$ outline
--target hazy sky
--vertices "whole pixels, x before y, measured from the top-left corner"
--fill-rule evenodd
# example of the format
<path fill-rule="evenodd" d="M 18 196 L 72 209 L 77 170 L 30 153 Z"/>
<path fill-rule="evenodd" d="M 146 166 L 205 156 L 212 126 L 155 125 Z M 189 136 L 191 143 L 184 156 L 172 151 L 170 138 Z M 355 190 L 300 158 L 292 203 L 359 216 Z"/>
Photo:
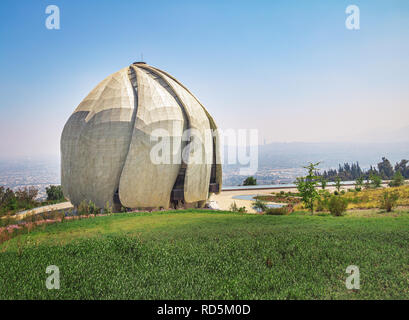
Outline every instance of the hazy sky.
<path fill-rule="evenodd" d="M 9 1 L 1 0 L 0 6 L 0 156 L 58 154 L 60 136 L 66 120 L 89 91 L 108 75 L 140 59 L 142 52 L 145 61 L 168 72 L 180 80 L 204 103 L 221 128 L 258 128 L 261 140 L 274 141 L 337 141 L 361 138 L 375 131 L 409 126 L 409 1 L 377 0 L 265 1 L 163 1 L 43 0 Z M 52 3 L 60 8 L 61 30 L 48 30 L 45 26 L 45 8 Z M 350 3 L 360 7 L 360 30 L 348 30 L 345 26 L 345 9 Z"/>

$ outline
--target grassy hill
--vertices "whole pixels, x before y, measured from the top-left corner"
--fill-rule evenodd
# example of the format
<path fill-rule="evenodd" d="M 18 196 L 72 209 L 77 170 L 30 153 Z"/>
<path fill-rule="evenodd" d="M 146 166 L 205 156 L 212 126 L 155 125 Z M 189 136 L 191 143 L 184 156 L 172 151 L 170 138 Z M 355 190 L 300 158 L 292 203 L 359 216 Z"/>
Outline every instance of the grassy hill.
<path fill-rule="evenodd" d="M 40 227 L 28 234 L 18 236 L 0 245 L 0 299 L 344 299 L 409 298 L 409 231 L 409 213 L 400 212 L 387 216 L 380 214 L 372 218 L 348 216 L 343 217 L 313 216 L 297 213 L 287 216 L 274 216 L 188 210 L 150 213 L 127 213 L 59 223 Z M 361 277 L 361 289 L 354 291 L 345 288 L 346 268 L 350 265 L 359 265 Z M 45 286 L 46 275 L 45 270 L 48 265 L 56 265 L 60 268 L 61 286 L 60 290 L 47 290 Z"/>

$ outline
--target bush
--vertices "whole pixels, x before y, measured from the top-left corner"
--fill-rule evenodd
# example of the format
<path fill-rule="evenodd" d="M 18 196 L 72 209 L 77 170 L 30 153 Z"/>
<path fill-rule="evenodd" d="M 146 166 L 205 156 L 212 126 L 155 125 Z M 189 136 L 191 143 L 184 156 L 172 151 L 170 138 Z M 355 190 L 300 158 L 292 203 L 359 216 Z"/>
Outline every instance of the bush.
<path fill-rule="evenodd" d="M 265 202 L 260 200 L 256 200 L 256 201 L 252 203 L 253 208 L 257 210 L 257 211 L 261 211 L 262 212 L 266 211 L 268 207 Z"/>
<path fill-rule="evenodd" d="M 255 177 L 249 176 L 251 177 L 248 177 L 244 180 L 243 185 L 244 186 L 256 185 L 257 183 L 257 179 L 253 178 Z"/>
<path fill-rule="evenodd" d="M 81 202 L 78 207 L 78 214 L 83 215 L 87 215 L 89 214 L 89 210 L 87 201 L 85 200 L 81 201 Z"/>
<path fill-rule="evenodd" d="M 265 210 L 265 214 L 268 215 L 287 215 L 294 211 L 293 207 L 290 203 L 289 205 L 278 208 L 268 208 Z"/>
<path fill-rule="evenodd" d="M 339 192 L 340 192 L 342 186 L 340 177 L 338 175 L 335 180 L 335 184 L 334 185 L 338 193 Z"/>
<path fill-rule="evenodd" d="M 18 201 L 30 203 L 34 202 L 34 201 L 38 194 L 38 189 L 34 187 L 30 186 L 30 187 L 19 188 L 15 193 L 15 195 Z"/>
<path fill-rule="evenodd" d="M 108 214 L 112 213 L 112 207 L 110 205 L 109 201 L 107 201 L 104 208 L 103 212 L 106 214 Z"/>
<path fill-rule="evenodd" d="M 92 201 L 89 201 L 88 206 L 88 212 L 91 214 L 95 214 L 99 213 L 99 209 L 96 206 Z"/>
<path fill-rule="evenodd" d="M 47 200 L 51 201 L 55 201 L 64 200 L 64 194 L 63 196 L 62 186 L 50 185 L 51 186 L 47 187 L 46 186 Z"/>
<path fill-rule="evenodd" d="M 246 213 L 247 211 L 246 207 L 240 207 L 238 210 L 239 213 Z"/>
<path fill-rule="evenodd" d="M 238 207 L 236 203 L 234 202 L 233 202 L 230 207 L 230 211 L 234 212 L 245 213 L 247 212 L 247 209 L 244 207 Z"/>
<path fill-rule="evenodd" d="M 333 195 L 335 196 L 331 196 L 328 203 L 328 208 L 331 214 L 335 216 L 342 216 L 343 214 L 346 210 L 348 205 L 348 201 L 345 199 L 339 196 Z"/>
<path fill-rule="evenodd" d="M 322 178 L 320 179 L 322 191 L 323 189 L 324 191 L 327 185 L 327 180 L 324 178 Z"/>
<path fill-rule="evenodd" d="M 387 212 L 391 212 L 396 205 L 398 198 L 399 200 L 399 195 L 397 191 L 384 191 L 380 199 L 380 207 L 381 209 L 385 209 Z"/>
<path fill-rule="evenodd" d="M 373 188 L 378 188 L 380 187 L 382 183 L 382 179 L 377 175 L 375 174 L 371 174 L 370 176 L 371 184 Z"/>
<path fill-rule="evenodd" d="M 389 186 L 391 187 L 395 187 L 402 186 L 404 183 L 404 177 L 402 175 L 400 171 L 396 171 L 394 175 L 392 180 L 390 181 Z"/>
<path fill-rule="evenodd" d="M 327 191 L 322 191 L 324 192 L 320 192 L 320 196 L 317 200 L 316 209 L 316 211 L 320 212 L 324 211 L 328 209 L 328 202 L 330 197 L 330 193 Z"/>
<path fill-rule="evenodd" d="M 362 190 L 362 187 L 364 183 L 364 179 L 361 175 L 360 177 L 356 179 L 355 186 L 355 190 L 358 191 L 358 192 Z"/>

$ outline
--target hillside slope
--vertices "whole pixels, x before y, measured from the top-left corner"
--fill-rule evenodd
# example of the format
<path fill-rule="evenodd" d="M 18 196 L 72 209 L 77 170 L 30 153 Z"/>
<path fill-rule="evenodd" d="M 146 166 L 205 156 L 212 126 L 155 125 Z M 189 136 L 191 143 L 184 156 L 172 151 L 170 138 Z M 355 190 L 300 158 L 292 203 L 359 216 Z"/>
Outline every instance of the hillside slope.
<path fill-rule="evenodd" d="M 296 215 L 284 216 L 267 216 L 191 210 L 150 213 L 115 214 L 111 216 L 80 220 L 50 225 L 13 239 L 0 246 L 0 299 L 332 299 L 409 298 L 408 282 L 409 276 L 409 253 L 407 247 L 409 239 L 409 215 L 403 213 L 398 217 L 364 218 Z M 350 264 L 359 266 L 361 274 L 361 289 L 356 292 L 345 288 L 346 269 Z M 46 275 L 45 270 L 48 265 L 56 265 L 60 268 L 61 286 L 59 290 L 47 290 L 45 286 Z"/>

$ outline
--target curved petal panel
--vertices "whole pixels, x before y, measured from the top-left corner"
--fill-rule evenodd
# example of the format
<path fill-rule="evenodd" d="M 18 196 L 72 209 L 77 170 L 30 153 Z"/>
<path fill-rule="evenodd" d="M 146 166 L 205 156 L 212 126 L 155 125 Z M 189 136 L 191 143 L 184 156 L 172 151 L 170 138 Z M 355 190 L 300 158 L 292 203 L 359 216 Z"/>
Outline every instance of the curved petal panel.
<path fill-rule="evenodd" d="M 71 116 L 64 128 L 61 139 L 62 171 L 62 184 L 64 192 L 74 205 L 78 205 L 83 200 L 92 201 L 99 207 L 103 207 L 107 201 L 113 204 L 113 197 L 119 182 L 120 175 L 128 148 L 130 139 L 132 113 L 134 109 L 134 94 L 128 75 L 128 68 L 124 68 L 105 79 L 86 97 Z"/>
<path fill-rule="evenodd" d="M 160 83 L 159 79 L 155 79 L 153 75 L 135 66 L 138 90 L 138 102 L 136 118 L 129 150 L 120 180 L 119 189 L 120 200 L 123 205 L 130 208 L 143 207 L 160 207 L 169 208 L 170 195 L 180 167 L 180 162 L 177 156 L 173 158 L 173 154 L 180 154 L 180 148 L 184 122 L 182 111 L 174 98 Z"/>
<path fill-rule="evenodd" d="M 190 135 L 192 138 L 189 145 L 190 147 L 188 151 L 189 155 L 185 178 L 184 191 L 185 201 L 189 203 L 193 202 L 206 200 L 208 196 L 213 152 L 212 137 L 211 129 L 208 117 L 202 107 L 194 97 L 190 93 L 190 92 L 180 85 L 174 80 L 162 72 L 156 69 L 171 87 L 179 98 L 185 108 L 191 130 Z"/>

